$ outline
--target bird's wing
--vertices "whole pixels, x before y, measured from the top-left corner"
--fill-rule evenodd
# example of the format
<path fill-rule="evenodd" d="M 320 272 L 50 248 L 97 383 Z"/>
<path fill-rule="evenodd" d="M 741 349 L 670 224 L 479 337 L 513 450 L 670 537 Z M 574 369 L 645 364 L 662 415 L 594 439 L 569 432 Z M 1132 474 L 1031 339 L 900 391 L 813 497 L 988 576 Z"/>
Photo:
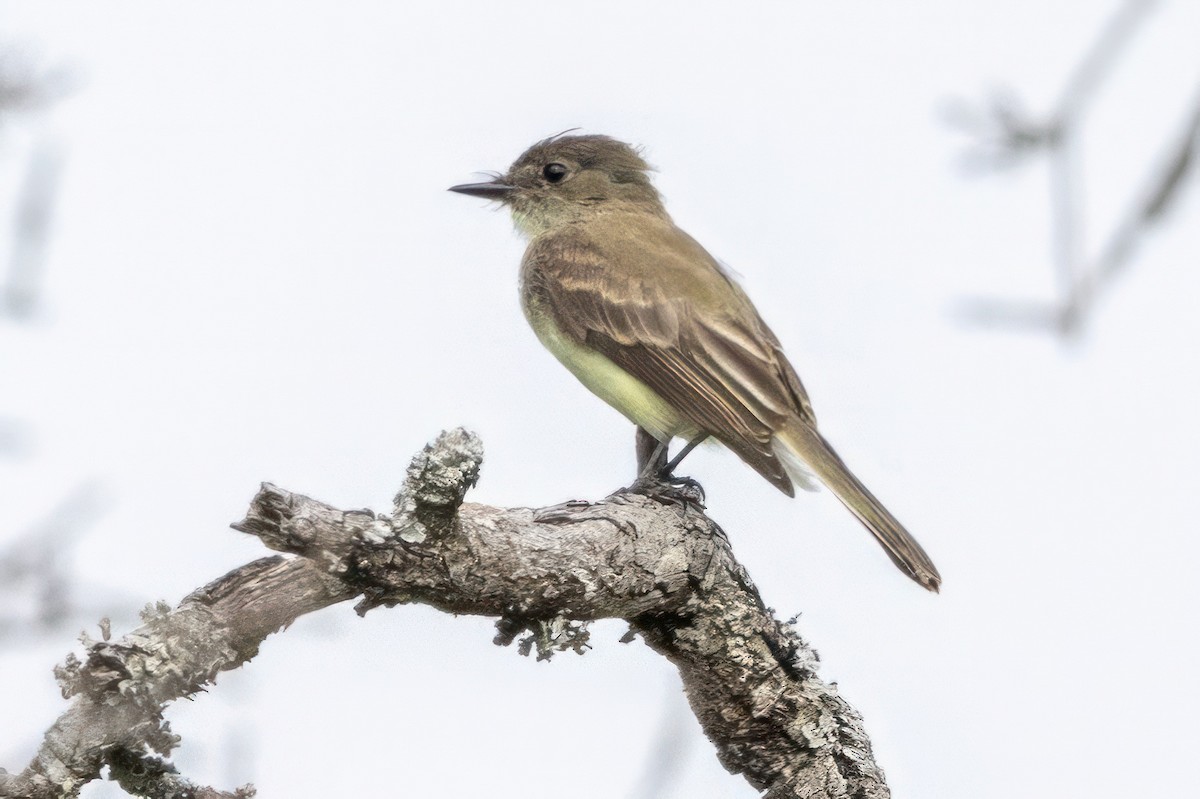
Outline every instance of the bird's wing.
<path fill-rule="evenodd" d="M 565 336 L 600 353 L 655 391 L 692 424 L 722 442 L 785 494 L 793 495 L 793 484 L 772 448 L 773 434 L 789 419 L 815 425 L 806 393 L 771 332 L 743 292 L 708 254 L 683 232 L 672 226 L 663 235 L 641 235 L 636 241 L 619 237 L 545 236 L 530 245 L 523 268 L 524 290 Z"/>

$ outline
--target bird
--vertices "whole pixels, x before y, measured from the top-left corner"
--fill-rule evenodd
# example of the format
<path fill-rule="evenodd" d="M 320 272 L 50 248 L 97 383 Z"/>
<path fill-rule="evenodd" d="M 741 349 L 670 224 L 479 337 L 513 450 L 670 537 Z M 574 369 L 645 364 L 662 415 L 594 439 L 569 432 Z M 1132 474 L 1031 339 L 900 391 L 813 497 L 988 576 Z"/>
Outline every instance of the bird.
<path fill-rule="evenodd" d="M 579 381 L 637 426 L 640 476 L 669 478 L 684 456 L 703 440 L 716 439 L 785 495 L 794 496 L 796 486 L 812 490 L 815 475 L 871 533 L 900 570 L 926 589 L 938 593 L 942 577 L 920 544 L 848 468 L 819 430 L 809 397 L 777 338 L 729 271 L 674 223 L 650 177 L 651 169 L 637 148 L 607 135 L 565 133 L 532 144 L 503 174 L 491 173 L 492 180 L 451 186 L 452 192 L 498 201 L 510 211 L 516 228 L 528 241 L 519 271 L 522 310 L 539 340 Z M 678 456 L 667 462 L 668 447 L 675 438 L 685 443 Z"/>

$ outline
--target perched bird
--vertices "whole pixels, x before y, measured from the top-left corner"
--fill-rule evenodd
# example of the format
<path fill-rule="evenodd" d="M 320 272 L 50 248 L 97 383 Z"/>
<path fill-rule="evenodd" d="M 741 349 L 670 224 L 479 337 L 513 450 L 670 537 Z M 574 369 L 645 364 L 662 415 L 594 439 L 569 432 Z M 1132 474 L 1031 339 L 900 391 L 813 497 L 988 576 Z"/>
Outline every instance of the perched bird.
<path fill-rule="evenodd" d="M 639 460 L 644 476 L 667 477 L 683 455 L 709 436 L 722 443 L 782 492 L 794 496 L 794 483 L 810 489 L 809 472 L 825 484 L 877 539 L 897 566 L 923 587 L 937 592 L 941 576 L 920 545 L 849 470 L 818 430 L 808 395 L 776 338 L 739 285 L 703 247 L 673 223 L 649 177 L 649 167 L 634 147 L 602 135 L 559 135 L 532 145 L 505 173 L 491 181 L 453 186 L 450 191 L 499 201 L 510 209 L 517 228 L 529 241 L 521 266 L 521 299 L 526 316 L 541 342 L 589 389 L 639 426 Z M 676 437 L 687 444 L 673 461 L 666 463 L 667 446 Z M 658 446 L 643 446 L 652 438 Z"/>

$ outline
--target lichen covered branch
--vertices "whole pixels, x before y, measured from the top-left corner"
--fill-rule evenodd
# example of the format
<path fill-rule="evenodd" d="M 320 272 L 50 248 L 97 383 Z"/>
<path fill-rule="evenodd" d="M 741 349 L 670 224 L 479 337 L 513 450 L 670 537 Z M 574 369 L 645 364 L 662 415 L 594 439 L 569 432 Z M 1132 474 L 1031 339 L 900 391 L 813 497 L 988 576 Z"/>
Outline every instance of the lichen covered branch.
<path fill-rule="evenodd" d="M 787 625 L 775 620 L 735 557 L 722 530 L 691 501 L 621 491 L 598 503 L 576 502 L 537 510 L 462 504 L 446 527 L 422 538 L 410 535 L 421 504 L 398 503 L 399 514 L 390 518 L 365 511 L 346 512 L 265 484 L 238 528 L 257 535 L 270 547 L 309 558 L 365 595 L 359 609 L 417 601 L 452 613 L 499 616 L 497 642 L 508 643 L 527 631 L 523 644 L 546 658 L 556 650 L 584 646 L 587 622 L 604 618 L 624 618 L 645 641 L 679 668 L 691 705 L 726 767 L 773 797 L 887 797 L 888 792 L 857 713 L 829 685 L 816 678 L 816 653 Z M 434 445 L 444 471 L 475 480 L 478 448 L 466 447 L 458 432 Z M 422 495 L 412 468 L 402 496 Z M 437 495 L 461 498 L 461 493 L 438 491 Z"/>
<path fill-rule="evenodd" d="M 72 654 L 56 672 L 65 697 L 72 699 L 70 706 L 46 733 L 42 746 L 25 770 L 12 776 L 0 770 L 0 796 L 27 799 L 74 796 L 108 764 L 118 774 L 140 775 L 134 760 L 156 753 L 166 756 L 178 743 L 161 714 L 167 702 L 194 694 L 213 681 L 218 672 L 237 667 L 254 656 L 264 638 L 302 615 L 353 597 L 353 589 L 329 577 L 309 561 L 275 556 L 254 561 L 190 594 L 173 611 L 162 602 L 143 611 L 144 625 L 118 641 L 85 641 L 87 656 L 82 662 Z M 210 789 L 195 789 L 198 795 L 221 796 Z M 164 777 L 139 784 L 163 784 Z"/>
<path fill-rule="evenodd" d="M 559 650 L 587 648 L 589 621 L 618 617 L 679 669 L 691 706 L 725 766 L 771 797 L 882 799 L 890 796 L 857 713 L 816 675 L 817 656 L 790 625 L 776 620 L 735 558 L 722 531 L 691 498 L 674 491 L 618 492 L 598 503 L 574 502 L 542 509 L 498 508 L 462 502 L 477 477 L 483 453 L 476 437 L 461 430 L 445 434 L 415 458 L 391 515 L 342 510 L 265 483 L 236 529 L 255 535 L 269 547 L 300 556 L 292 560 L 270 559 L 246 566 L 188 598 L 174 612 L 151 615 L 144 627 L 116 644 L 92 643 L 87 663 L 65 666 L 63 682 L 76 697 L 74 705 L 47 735 L 47 745 L 19 780 L 33 786 L 37 777 L 59 786 L 94 779 L 105 754 L 117 747 L 137 753 L 169 751 L 174 742 L 161 719 L 162 703 L 196 690 L 221 670 L 251 658 L 263 637 L 303 612 L 361 594 L 358 610 L 420 602 L 453 613 L 498 617 L 496 641 L 549 657 Z"/>

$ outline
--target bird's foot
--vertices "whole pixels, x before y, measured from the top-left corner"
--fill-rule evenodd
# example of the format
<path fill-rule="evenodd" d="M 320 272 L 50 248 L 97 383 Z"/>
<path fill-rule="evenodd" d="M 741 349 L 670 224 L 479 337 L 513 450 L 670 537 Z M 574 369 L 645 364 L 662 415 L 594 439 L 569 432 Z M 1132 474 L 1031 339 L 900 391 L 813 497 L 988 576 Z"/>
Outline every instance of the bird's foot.
<path fill-rule="evenodd" d="M 621 492 L 639 494 L 664 503 L 680 505 L 686 510 L 692 507 L 702 511 L 705 507 L 706 494 L 700 483 L 693 478 L 676 476 L 666 472 L 652 471 L 641 475 L 629 486 Z"/>
<path fill-rule="evenodd" d="M 698 481 L 693 478 L 685 476 L 677 476 L 672 474 L 660 475 L 661 482 L 671 486 L 675 491 L 697 497 L 693 502 L 703 508 L 706 496 L 703 486 Z"/>

